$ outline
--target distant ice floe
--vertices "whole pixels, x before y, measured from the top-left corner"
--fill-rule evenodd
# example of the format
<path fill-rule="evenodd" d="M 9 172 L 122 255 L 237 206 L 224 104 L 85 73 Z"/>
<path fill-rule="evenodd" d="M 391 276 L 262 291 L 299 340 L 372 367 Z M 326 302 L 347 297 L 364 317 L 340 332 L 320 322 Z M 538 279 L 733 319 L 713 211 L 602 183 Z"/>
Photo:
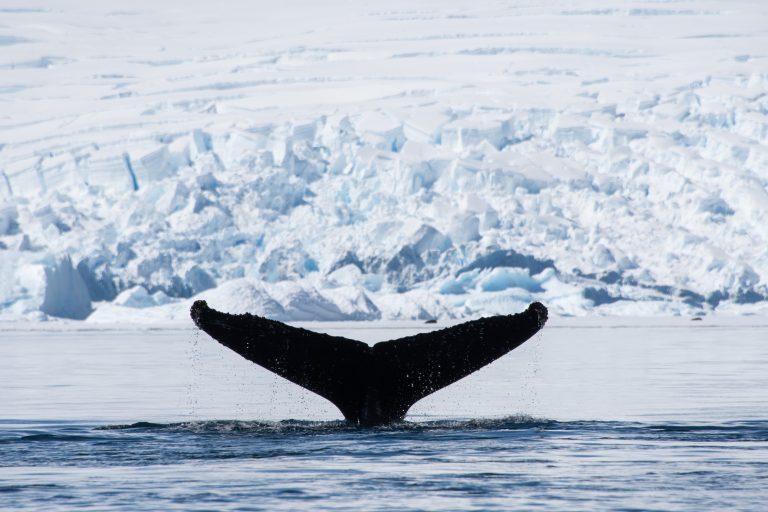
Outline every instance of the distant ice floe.
<path fill-rule="evenodd" d="M 284 43 L 238 38 L 238 15 L 215 27 L 216 51 L 196 40 L 175 47 L 169 37 L 167 56 L 140 45 L 131 59 L 107 45 L 103 56 L 63 55 L 56 30 L 16 30 L 37 18 L 55 24 L 47 12 L 11 12 L 0 41 L 7 54 L 0 63 L 0 100 L 0 318 L 71 318 L 98 322 L 183 320 L 192 301 L 204 297 L 213 307 L 236 313 L 250 312 L 285 321 L 465 318 L 518 312 L 536 299 L 547 303 L 554 315 L 755 313 L 768 301 L 768 79 L 761 50 L 768 42 L 759 30 L 747 34 L 741 25 L 765 21 L 764 13 L 663 9 L 631 4 L 618 9 L 600 1 L 586 10 L 543 4 L 544 17 L 525 8 L 513 16 L 526 30 L 509 31 L 509 17 L 477 11 L 474 22 L 437 17 L 426 27 L 392 19 L 386 27 L 372 24 L 363 44 L 353 22 L 333 29 L 294 30 Z M 633 17 L 621 39 L 598 40 L 577 22 L 585 17 L 598 17 L 601 24 Z M 158 19 L 143 13 L 112 27 L 117 32 L 158 29 Z M 79 36 L 99 48 L 104 28 L 78 24 Z M 57 83 L 79 83 L 77 88 L 49 83 L 39 69 L 55 71 Z M 361 6 L 348 15 L 365 21 L 370 14 Z M 697 21 L 658 24 L 662 17 Z M 76 8 L 56 15 L 77 17 Z"/>

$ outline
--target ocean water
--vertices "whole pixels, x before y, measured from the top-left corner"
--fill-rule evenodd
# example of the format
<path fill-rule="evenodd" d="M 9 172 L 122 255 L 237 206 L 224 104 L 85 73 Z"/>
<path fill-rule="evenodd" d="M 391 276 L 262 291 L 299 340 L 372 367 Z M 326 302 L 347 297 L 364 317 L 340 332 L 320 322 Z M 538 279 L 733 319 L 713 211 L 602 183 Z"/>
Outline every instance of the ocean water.
<path fill-rule="evenodd" d="M 490 366 L 418 403 L 403 423 L 377 428 L 356 428 L 346 425 L 331 404 L 237 357 L 207 337 L 192 330 L 152 329 L 4 328 L 0 335 L 0 509 L 11 510 L 510 510 L 765 510 L 768 493 L 768 323 L 757 319 L 721 321 L 706 318 L 702 321 L 553 321 L 540 335 Z M 426 325 L 314 325 L 318 329 L 371 342 L 412 334 Z"/>

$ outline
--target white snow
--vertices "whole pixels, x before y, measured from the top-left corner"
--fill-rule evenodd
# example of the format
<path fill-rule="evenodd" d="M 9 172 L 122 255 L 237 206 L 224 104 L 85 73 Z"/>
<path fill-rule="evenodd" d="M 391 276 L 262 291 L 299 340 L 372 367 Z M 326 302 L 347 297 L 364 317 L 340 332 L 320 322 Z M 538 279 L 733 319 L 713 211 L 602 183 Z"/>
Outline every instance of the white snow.
<path fill-rule="evenodd" d="M 539 299 L 558 315 L 752 314 L 763 311 L 768 297 L 768 79 L 768 7 L 759 0 L 650 2 L 606 0 L 482 3 L 463 0 L 369 3 L 287 1 L 269 8 L 239 0 L 208 3 L 135 1 L 128 10 L 118 3 L 63 0 L 0 13 L 0 318 L 44 319 L 54 317 L 136 322 L 182 319 L 194 297 L 233 312 L 251 311 L 282 320 L 346 320 L 460 318 L 517 311 Z"/>

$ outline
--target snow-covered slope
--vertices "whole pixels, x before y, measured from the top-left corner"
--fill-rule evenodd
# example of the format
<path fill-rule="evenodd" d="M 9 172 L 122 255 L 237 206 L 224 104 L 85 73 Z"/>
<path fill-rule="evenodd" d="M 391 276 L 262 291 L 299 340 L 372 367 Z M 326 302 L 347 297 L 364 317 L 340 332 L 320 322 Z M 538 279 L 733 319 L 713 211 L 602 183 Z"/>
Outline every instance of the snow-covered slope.
<path fill-rule="evenodd" d="M 760 1 L 434 2 L 286 2 L 263 8 L 258 2 L 224 1 L 202 5 L 182 1 L 117 3 L 28 1 L 0 9 L 0 317 L 68 317 L 101 321 L 181 318 L 193 296 L 232 311 L 252 311 L 285 320 L 461 317 L 517 311 L 536 298 L 557 314 L 637 314 L 765 311 L 768 281 L 768 7 Z"/>

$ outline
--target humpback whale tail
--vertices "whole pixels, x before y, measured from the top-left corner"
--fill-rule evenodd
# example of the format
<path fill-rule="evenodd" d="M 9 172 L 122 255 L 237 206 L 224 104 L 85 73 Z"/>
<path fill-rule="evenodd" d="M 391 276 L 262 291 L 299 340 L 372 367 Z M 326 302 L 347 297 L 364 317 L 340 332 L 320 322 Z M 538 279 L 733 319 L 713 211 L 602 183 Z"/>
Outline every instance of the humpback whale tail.
<path fill-rule="evenodd" d="M 327 399 L 337 406 L 348 421 L 360 425 L 376 425 L 403 419 L 408 409 L 420 399 L 470 374 L 504 355 L 526 341 L 542 328 L 547 319 L 547 309 L 539 302 L 531 304 L 526 311 L 518 314 L 483 318 L 444 329 L 379 343 L 372 347 L 360 341 L 314 332 L 250 314 L 234 315 L 220 312 L 208 307 L 206 301 L 196 301 L 191 308 L 191 316 L 197 326 L 222 344 L 249 360 Z"/>

